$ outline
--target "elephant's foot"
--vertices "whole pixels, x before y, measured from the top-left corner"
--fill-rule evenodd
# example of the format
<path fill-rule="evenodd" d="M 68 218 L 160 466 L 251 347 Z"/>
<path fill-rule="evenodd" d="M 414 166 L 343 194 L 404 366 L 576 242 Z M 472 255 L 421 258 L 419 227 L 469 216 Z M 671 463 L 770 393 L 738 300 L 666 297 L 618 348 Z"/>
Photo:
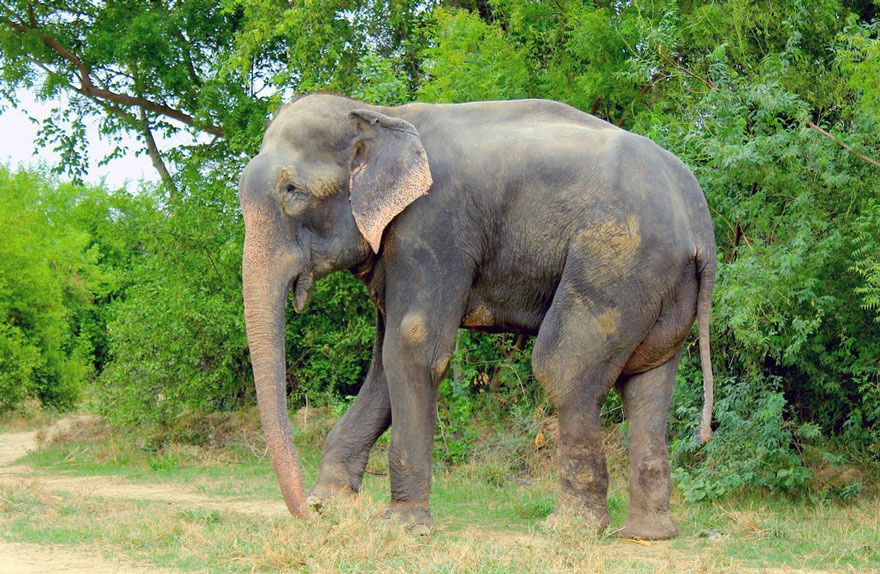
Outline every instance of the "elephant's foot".
<path fill-rule="evenodd" d="M 309 492 L 306 498 L 306 504 L 316 510 L 320 510 L 323 505 L 333 498 L 339 496 L 353 496 L 357 493 L 347 485 L 343 484 L 339 484 L 327 483 L 319 481 Z"/>
<path fill-rule="evenodd" d="M 668 512 L 642 513 L 635 514 L 631 512 L 627 518 L 622 529 L 618 533 L 619 537 L 626 538 L 652 540 L 657 540 L 668 539 L 674 537 L 678 534 L 678 529 L 676 525 L 672 520 Z"/>
<path fill-rule="evenodd" d="M 607 528 L 610 522 L 610 517 L 607 506 L 596 506 L 586 505 L 568 497 L 561 497 L 555 510 L 545 519 L 544 526 L 551 527 L 557 524 L 565 517 L 572 517 L 583 521 L 594 526 L 597 532 L 602 532 Z"/>
<path fill-rule="evenodd" d="M 359 491 L 360 480 L 356 480 L 349 473 L 343 464 L 327 462 L 326 456 L 322 462 L 315 485 L 309 492 L 306 499 L 308 505 L 318 510 L 329 500 L 338 496 L 353 496 Z"/>
<path fill-rule="evenodd" d="M 436 529 L 436 524 L 431 514 L 429 506 L 427 501 L 417 501 L 413 502 L 399 501 L 392 500 L 387 511 L 382 515 L 385 520 L 398 519 L 404 525 L 408 532 L 418 535 L 427 535 Z"/>

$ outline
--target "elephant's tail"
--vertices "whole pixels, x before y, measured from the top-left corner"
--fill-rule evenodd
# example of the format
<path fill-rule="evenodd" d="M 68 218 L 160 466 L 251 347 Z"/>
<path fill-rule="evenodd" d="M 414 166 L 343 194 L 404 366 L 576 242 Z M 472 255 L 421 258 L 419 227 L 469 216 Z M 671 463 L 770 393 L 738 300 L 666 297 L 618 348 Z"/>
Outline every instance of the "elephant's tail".
<path fill-rule="evenodd" d="M 714 242 L 710 242 L 708 250 L 697 250 L 696 257 L 698 286 L 697 307 L 697 318 L 700 355 L 703 378 L 703 403 L 698 438 L 699 444 L 706 444 L 712 437 L 711 422 L 714 397 L 714 380 L 711 362 L 710 344 L 709 340 L 710 332 L 709 328 L 711 307 L 711 300 L 715 279 L 717 260 Z"/>

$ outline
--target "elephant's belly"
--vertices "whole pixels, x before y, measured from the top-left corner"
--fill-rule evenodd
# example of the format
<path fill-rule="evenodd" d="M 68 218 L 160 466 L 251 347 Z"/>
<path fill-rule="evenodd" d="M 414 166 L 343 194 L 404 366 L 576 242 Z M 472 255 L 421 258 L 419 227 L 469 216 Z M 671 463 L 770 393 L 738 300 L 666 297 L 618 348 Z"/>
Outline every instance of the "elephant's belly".
<path fill-rule="evenodd" d="M 496 326 L 495 319 L 495 315 L 483 301 L 476 301 L 469 306 L 462 320 L 461 326 L 468 328 L 491 328 Z"/>
<path fill-rule="evenodd" d="M 510 332 L 529 335 L 536 335 L 546 310 L 537 306 L 526 306 L 518 305 L 516 301 L 510 301 L 496 303 L 481 297 L 477 294 L 472 294 L 462 318 L 461 327 L 486 332 Z"/>

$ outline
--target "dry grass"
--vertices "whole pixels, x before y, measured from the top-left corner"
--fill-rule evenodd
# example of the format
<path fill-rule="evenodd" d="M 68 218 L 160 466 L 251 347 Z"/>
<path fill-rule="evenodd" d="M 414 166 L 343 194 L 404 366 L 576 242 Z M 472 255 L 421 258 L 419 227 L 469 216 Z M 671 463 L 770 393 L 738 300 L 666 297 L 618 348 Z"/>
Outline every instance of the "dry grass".
<path fill-rule="evenodd" d="M 806 505 L 778 497 L 754 495 L 732 496 L 717 504 L 686 504 L 676 491 L 671 508 L 681 527 L 681 536 L 673 541 L 638 544 L 594 534 L 589 526 L 567 517 L 549 529 L 541 524 L 552 508 L 555 489 L 553 431 L 546 431 L 544 444 L 535 445 L 532 437 L 510 449 L 511 442 L 483 450 L 479 459 L 453 469 L 436 471 L 431 505 L 442 529 L 427 537 L 410 536 L 400 525 L 379 519 L 387 500 L 387 477 L 366 476 L 361 496 L 333 501 L 319 514 L 297 522 L 284 515 L 243 511 L 238 502 L 279 503 L 279 496 L 268 460 L 259 461 L 261 439 L 254 412 L 217 418 L 194 418 L 181 428 L 195 427 L 191 442 L 180 442 L 170 430 L 165 443 L 134 448 L 106 423 L 85 422 L 57 437 L 46 452 L 31 457 L 42 476 L 0 489 L 0 536 L 13 540 L 84 545 L 108 554 L 124 553 L 137 562 L 187 570 L 222 572 L 358 572 L 492 573 L 609 572 L 794 572 L 806 567 L 828 571 L 880 572 L 880 502 L 863 494 L 852 505 Z M 613 429 L 605 436 L 611 480 L 609 495 L 613 524 L 621 523 L 626 509 L 626 457 L 621 433 Z M 297 427 L 307 429 L 297 437 L 307 469 L 313 476 L 318 449 L 334 418 L 327 410 L 298 413 Z M 102 479 L 140 484 L 144 488 L 134 501 L 128 489 L 75 489 L 62 485 L 95 484 Z M 384 472 L 386 461 L 379 447 L 367 468 Z M 167 498 L 167 490 L 176 485 L 193 493 Z M 71 470 L 90 475 L 64 481 L 58 475 Z M 250 461 L 243 465 L 227 464 L 238 457 Z M 510 479 L 526 479 L 528 486 Z"/>
<path fill-rule="evenodd" d="M 61 416 L 55 409 L 43 407 L 38 400 L 34 399 L 24 403 L 16 410 L 12 412 L 0 415 L 0 432 L 15 432 L 30 431 L 44 428 L 50 425 Z"/>
<path fill-rule="evenodd" d="M 877 564 L 876 543 L 865 532 L 880 532 L 875 503 L 847 509 L 813 509 L 789 518 L 771 506 L 748 508 L 756 502 L 736 504 L 727 508 L 693 508 L 692 512 L 710 513 L 722 535 L 719 541 L 685 531 L 678 540 L 637 544 L 594 533 L 589 525 L 567 516 L 550 527 L 534 526 L 527 530 L 512 529 L 503 524 L 446 528 L 424 537 L 410 535 L 397 523 L 380 519 L 386 504 L 370 494 L 330 502 L 320 515 L 313 514 L 303 520 L 245 514 L 190 505 L 91 497 L 71 492 L 55 493 L 37 481 L 0 490 L 0 526 L 19 541 L 83 544 L 110 554 L 122 552 L 141 564 L 221 572 L 307 572 L 408 573 L 495 572 L 499 573 L 652 572 L 796 572 L 808 564 L 822 564 L 822 572 L 869 572 Z"/>
<path fill-rule="evenodd" d="M 121 550 L 142 560 L 164 562 L 171 555 L 175 564 L 211 564 L 234 571 L 305 572 L 488 572 L 600 572 L 604 561 L 602 549 L 585 525 L 576 522 L 562 523 L 546 533 L 509 537 L 505 532 L 470 531 L 449 535 L 442 531 L 426 537 L 410 536 L 399 523 L 379 518 L 384 506 L 368 496 L 328 504 L 321 515 L 314 514 L 303 520 L 253 518 L 236 514 L 190 510 L 179 511 L 165 506 L 117 500 L 103 500 L 74 495 L 59 497 L 33 484 L 24 490 L 0 489 L 0 507 L 8 517 L 24 514 L 39 518 L 39 522 L 50 523 L 60 541 L 81 541 L 107 549 Z M 14 520 L 3 520 L 20 532 L 25 540 L 41 536 L 36 521 Z"/>

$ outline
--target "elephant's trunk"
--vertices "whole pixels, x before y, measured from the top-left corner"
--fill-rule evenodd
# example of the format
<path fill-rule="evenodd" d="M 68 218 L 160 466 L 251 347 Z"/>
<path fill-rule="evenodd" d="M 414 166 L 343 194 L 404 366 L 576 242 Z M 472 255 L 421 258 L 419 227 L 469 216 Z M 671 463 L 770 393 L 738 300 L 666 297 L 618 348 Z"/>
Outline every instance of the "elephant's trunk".
<path fill-rule="evenodd" d="M 305 496 L 301 469 L 292 438 L 287 406 L 285 352 L 284 347 L 285 305 L 287 294 L 287 285 L 272 285 L 261 278 L 256 278 L 245 261 L 243 277 L 246 328 L 256 388 L 258 406 L 265 439 L 285 501 L 290 512 L 296 516 L 303 516 Z"/>
<path fill-rule="evenodd" d="M 244 304 L 247 336 L 252 363 L 259 411 L 265 439 L 284 498 L 290 512 L 296 516 L 303 516 L 305 496 L 301 469 L 293 442 L 287 407 L 285 349 L 285 305 L 290 286 L 303 269 L 305 261 L 303 253 L 298 249 L 269 203 L 249 202 L 243 213 L 246 232 L 242 264 Z M 253 159 L 244 171 L 239 185 L 241 197 L 250 197 L 277 186 L 281 179 L 275 166 L 278 162 L 273 158 L 260 155 Z M 311 280 L 297 287 L 297 307 L 307 296 Z"/>

